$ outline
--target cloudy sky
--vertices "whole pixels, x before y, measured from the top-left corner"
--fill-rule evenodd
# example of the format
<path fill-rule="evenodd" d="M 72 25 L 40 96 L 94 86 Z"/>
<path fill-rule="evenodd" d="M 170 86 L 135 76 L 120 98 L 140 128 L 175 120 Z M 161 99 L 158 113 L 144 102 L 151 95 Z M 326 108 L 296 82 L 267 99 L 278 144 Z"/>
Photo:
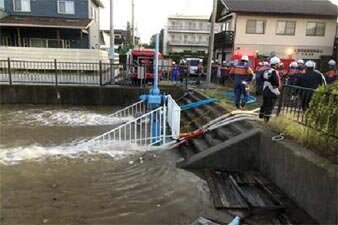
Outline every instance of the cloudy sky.
<path fill-rule="evenodd" d="M 167 20 L 168 15 L 178 14 L 195 15 L 204 15 L 209 16 L 212 9 L 212 0 L 135 0 L 135 24 L 137 29 L 136 33 L 141 37 L 141 41 L 147 43 L 149 40 L 152 34 L 159 32 L 165 25 Z M 128 20 L 131 21 L 131 0 L 114 0 L 114 27 L 117 29 L 125 29 Z M 109 0 L 102 0 L 106 8 L 101 11 L 101 29 L 109 29 Z M 338 5 L 338 0 L 331 0 L 336 4 Z"/>

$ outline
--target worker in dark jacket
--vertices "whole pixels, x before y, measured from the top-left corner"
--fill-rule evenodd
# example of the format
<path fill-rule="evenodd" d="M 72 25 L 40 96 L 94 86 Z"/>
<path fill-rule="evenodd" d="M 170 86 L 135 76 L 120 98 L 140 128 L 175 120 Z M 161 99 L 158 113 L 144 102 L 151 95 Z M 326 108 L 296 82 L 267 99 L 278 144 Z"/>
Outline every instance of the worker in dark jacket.
<path fill-rule="evenodd" d="M 307 109 L 312 97 L 313 91 L 313 90 L 318 88 L 321 85 L 326 83 L 324 75 L 320 73 L 321 72 L 315 70 L 315 63 L 312 61 L 307 61 L 305 64 L 305 74 L 299 77 L 297 81 L 296 82 L 296 86 L 301 86 L 299 87 L 307 88 L 300 91 L 300 95 L 302 100 L 302 108 L 304 112 Z"/>
<path fill-rule="evenodd" d="M 329 69 L 326 73 L 326 81 L 329 85 L 330 84 L 336 81 L 337 79 L 337 72 L 336 61 L 332 60 L 331 59 L 328 63 L 329 67 Z"/>
<path fill-rule="evenodd" d="M 280 94 L 281 81 L 278 70 L 279 70 L 280 59 L 278 57 L 274 57 L 270 59 L 270 69 L 264 73 L 263 100 L 263 102 L 261 106 L 260 111 L 259 117 L 263 119 L 267 122 L 269 121 L 272 115 L 272 112 L 275 105 L 276 100 Z"/>
<path fill-rule="evenodd" d="M 244 108 L 249 97 L 249 82 L 254 79 L 255 79 L 255 75 L 253 71 L 248 64 L 249 60 L 249 56 L 244 56 L 241 58 L 241 62 L 237 65 L 232 67 L 231 72 L 230 70 L 230 75 L 234 80 L 235 104 L 238 109 L 244 109 Z M 241 102 L 241 97 L 242 93 L 244 96 L 244 98 Z"/>
<path fill-rule="evenodd" d="M 287 84 L 290 85 L 295 85 L 295 84 L 297 80 L 297 69 L 298 65 L 297 62 L 292 62 L 289 67 L 289 68 L 287 72 Z"/>

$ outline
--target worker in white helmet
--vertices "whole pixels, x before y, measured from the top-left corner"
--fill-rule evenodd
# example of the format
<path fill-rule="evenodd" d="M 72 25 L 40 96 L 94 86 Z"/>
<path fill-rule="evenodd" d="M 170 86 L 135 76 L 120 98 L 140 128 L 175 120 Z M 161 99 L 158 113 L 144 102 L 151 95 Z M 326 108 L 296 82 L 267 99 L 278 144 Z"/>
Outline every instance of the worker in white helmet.
<path fill-rule="evenodd" d="M 292 62 L 289 66 L 287 73 L 287 84 L 290 85 L 295 85 L 297 78 L 297 69 L 298 65 L 297 62 Z"/>
<path fill-rule="evenodd" d="M 316 89 L 321 85 L 326 84 L 325 78 L 323 74 L 322 74 L 318 71 L 315 70 L 315 62 L 310 60 L 305 63 L 305 66 L 306 70 L 305 74 L 299 77 L 296 82 L 296 85 L 302 87 L 310 89 Z M 313 91 L 302 91 L 300 95 L 301 95 L 302 103 L 302 109 L 305 111 L 307 108 L 312 97 Z"/>
<path fill-rule="evenodd" d="M 326 73 L 326 80 L 327 84 L 331 84 L 337 80 L 337 71 L 336 62 L 335 60 L 331 60 L 329 62 L 328 61 L 329 69 Z"/>
<path fill-rule="evenodd" d="M 298 68 L 297 66 L 297 75 L 300 76 L 304 74 L 305 72 L 305 67 L 304 63 L 305 64 L 304 60 L 300 59 L 297 61 Z"/>
<path fill-rule="evenodd" d="M 269 66 L 264 64 L 264 62 L 259 62 L 257 67 L 255 71 L 256 77 L 256 95 L 258 96 L 262 94 L 263 90 L 264 79 L 263 76 L 264 72 L 269 69 Z"/>
<path fill-rule="evenodd" d="M 249 60 L 248 56 L 244 55 L 243 57 L 242 55 L 241 62 L 237 65 L 232 67 L 231 71 L 230 72 L 230 76 L 232 76 L 234 80 L 235 104 L 238 109 L 244 109 L 249 97 L 249 82 L 254 79 L 255 79 L 255 75 L 253 71 L 248 64 Z M 243 99 L 241 99 L 241 94 L 245 95 Z"/>
<path fill-rule="evenodd" d="M 269 121 L 272 115 L 272 111 L 275 105 L 276 100 L 280 94 L 279 90 L 281 87 L 280 77 L 278 72 L 281 61 L 278 57 L 272 57 L 270 60 L 270 69 L 264 73 L 263 100 L 263 102 L 261 106 L 260 111 L 259 117 L 263 119 L 267 122 Z"/>

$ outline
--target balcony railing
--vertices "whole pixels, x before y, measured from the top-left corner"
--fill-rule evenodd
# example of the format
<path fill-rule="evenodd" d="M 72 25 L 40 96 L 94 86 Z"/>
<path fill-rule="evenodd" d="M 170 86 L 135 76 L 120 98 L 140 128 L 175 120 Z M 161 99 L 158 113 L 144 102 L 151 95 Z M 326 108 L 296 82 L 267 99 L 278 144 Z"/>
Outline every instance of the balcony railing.
<path fill-rule="evenodd" d="M 198 46 L 208 46 L 208 42 L 206 41 L 200 41 L 202 42 L 196 41 L 188 41 L 172 40 L 174 41 L 170 41 L 169 44 L 172 45 L 183 45 Z"/>
<path fill-rule="evenodd" d="M 215 34 L 214 44 L 214 48 L 216 49 L 220 49 L 229 48 L 233 47 L 234 41 L 234 32 L 232 31 L 225 31 Z"/>
<path fill-rule="evenodd" d="M 196 26 L 169 26 L 168 29 L 170 31 L 186 31 L 203 32 L 210 32 L 210 27 L 202 26 L 204 27 Z M 219 32 L 219 30 L 217 26 L 215 29 L 215 32 Z"/>

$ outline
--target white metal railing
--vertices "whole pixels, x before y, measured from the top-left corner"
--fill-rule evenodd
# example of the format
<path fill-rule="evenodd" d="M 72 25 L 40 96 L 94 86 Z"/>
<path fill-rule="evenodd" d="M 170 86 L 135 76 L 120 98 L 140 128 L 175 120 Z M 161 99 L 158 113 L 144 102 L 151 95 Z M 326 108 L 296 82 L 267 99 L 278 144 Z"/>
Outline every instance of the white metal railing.
<path fill-rule="evenodd" d="M 139 146 L 166 146 L 170 141 L 179 139 L 180 135 L 180 121 L 181 109 L 172 97 L 168 94 L 166 104 L 152 111 L 146 113 L 146 104 L 142 101 L 136 103 L 111 115 L 115 117 L 134 117 L 139 113 L 143 113 L 143 114 L 134 119 L 119 126 L 108 132 L 81 144 L 87 147 L 113 143 L 126 143 L 135 144 Z M 155 120 L 158 126 L 154 125 Z M 168 132 L 167 128 L 170 128 L 170 132 Z"/>
<path fill-rule="evenodd" d="M 147 109 L 145 102 L 142 100 L 140 101 L 122 109 L 117 111 L 110 115 L 108 116 L 111 117 L 116 117 L 121 118 L 130 117 L 134 117 L 134 118 L 138 117 L 143 114 L 146 113 Z"/>
<path fill-rule="evenodd" d="M 169 126 L 171 130 L 171 134 L 172 138 L 176 140 L 180 138 L 180 121 L 181 109 L 180 107 L 170 95 L 168 95 L 167 98 L 168 112 L 167 121 Z"/>
<path fill-rule="evenodd" d="M 114 143 L 118 142 L 135 144 L 141 146 L 153 146 L 158 144 L 161 145 L 165 145 L 167 136 L 166 135 L 166 105 L 157 109 L 147 113 L 114 129 L 95 138 L 87 142 L 83 143 L 83 145 L 90 146 L 94 146 L 101 145 L 114 142 Z M 155 117 L 159 123 L 158 129 L 153 129 L 154 123 Z"/>

